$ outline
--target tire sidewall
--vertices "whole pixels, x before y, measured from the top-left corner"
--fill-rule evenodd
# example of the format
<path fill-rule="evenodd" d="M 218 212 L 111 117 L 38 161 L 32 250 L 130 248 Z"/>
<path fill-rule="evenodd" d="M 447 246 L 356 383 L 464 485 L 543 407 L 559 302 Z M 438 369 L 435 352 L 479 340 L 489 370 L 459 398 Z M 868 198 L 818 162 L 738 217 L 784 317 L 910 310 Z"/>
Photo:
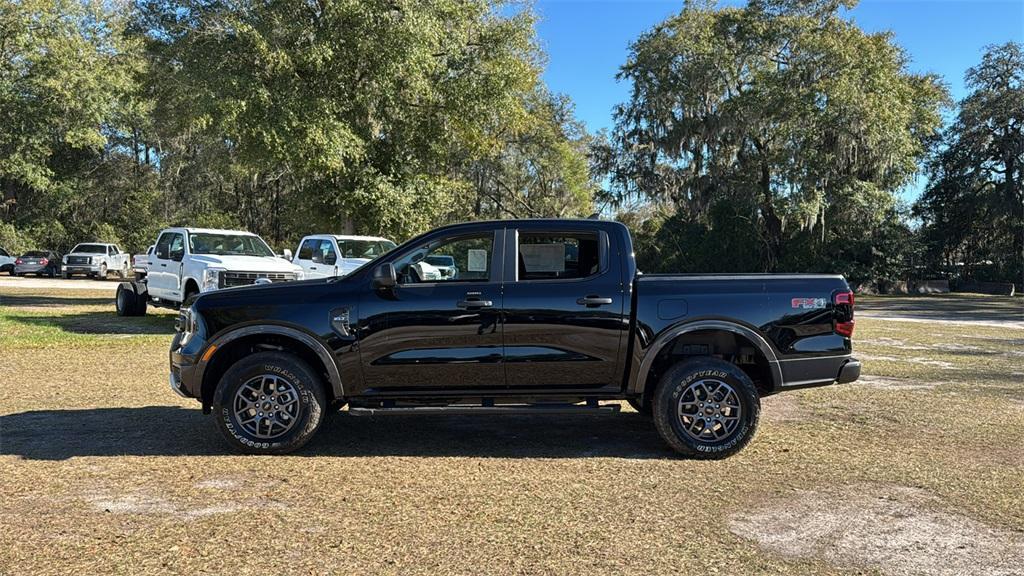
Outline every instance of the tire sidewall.
<path fill-rule="evenodd" d="M 134 308 L 132 300 L 133 293 L 125 289 L 124 286 L 119 286 L 116 294 L 115 305 L 118 316 L 129 316 Z"/>
<path fill-rule="evenodd" d="M 718 359 L 697 359 L 681 363 L 664 375 L 655 394 L 654 414 L 659 431 L 672 447 L 684 454 L 710 459 L 726 457 L 742 449 L 754 435 L 759 418 L 760 400 L 754 384 L 744 372 L 733 364 Z M 734 389 L 740 402 L 741 412 L 739 425 L 730 435 L 721 440 L 704 442 L 691 437 L 685 430 L 678 416 L 678 401 L 692 383 L 702 379 L 720 380 Z"/>
<path fill-rule="evenodd" d="M 275 352 L 263 352 L 242 359 L 229 369 L 221 379 L 214 394 L 213 413 L 221 433 L 235 449 L 252 454 L 271 454 L 291 452 L 303 446 L 315 433 L 324 419 L 326 400 L 321 381 L 303 360 L 288 354 Z M 236 392 L 248 380 L 264 374 L 270 374 L 286 380 L 295 388 L 299 397 L 299 412 L 296 424 L 282 436 L 269 440 L 252 437 L 239 424 L 232 406 Z"/>

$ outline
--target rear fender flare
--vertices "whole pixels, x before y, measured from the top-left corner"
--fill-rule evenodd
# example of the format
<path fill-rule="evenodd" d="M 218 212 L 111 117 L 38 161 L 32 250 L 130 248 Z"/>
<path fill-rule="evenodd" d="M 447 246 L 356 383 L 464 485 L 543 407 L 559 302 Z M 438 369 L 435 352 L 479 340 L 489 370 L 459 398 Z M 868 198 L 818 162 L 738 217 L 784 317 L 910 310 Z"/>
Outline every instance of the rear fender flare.
<path fill-rule="evenodd" d="M 634 385 L 634 392 L 638 394 L 644 394 L 648 376 L 655 360 L 660 351 L 678 337 L 687 333 L 698 331 L 717 330 L 727 331 L 742 336 L 752 342 L 767 359 L 772 379 L 772 390 L 779 390 L 783 381 L 781 368 L 775 351 L 763 336 L 751 328 L 732 322 L 720 320 L 701 320 L 674 326 L 664 331 L 654 341 L 646 352 L 641 362 Z"/>

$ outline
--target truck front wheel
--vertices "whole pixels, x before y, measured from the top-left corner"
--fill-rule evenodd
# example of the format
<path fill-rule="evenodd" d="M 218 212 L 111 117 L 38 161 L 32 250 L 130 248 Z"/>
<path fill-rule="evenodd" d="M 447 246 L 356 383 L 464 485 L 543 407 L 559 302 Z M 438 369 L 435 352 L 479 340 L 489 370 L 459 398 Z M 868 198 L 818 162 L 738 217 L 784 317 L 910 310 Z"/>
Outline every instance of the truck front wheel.
<path fill-rule="evenodd" d="M 754 435 L 759 418 L 760 400 L 753 382 L 740 368 L 726 361 L 710 358 L 697 358 L 676 364 L 661 378 L 654 396 L 653 413 L 655 424 L 660 435 L 676 451 L 686 456 L 699 459 L 720 459 L 730 456 L 743 448 Z"/>
<path fill-rule="evenodd" d="M 309 441 L 323 422 L 327 405 L 323 382 L 302 358 L 284 352 L 261 352 L 243 358 L 233 365 L 222 377 L 214 393 L 213 410 L 218 429 L 235 450 L 251 454 L 282 454 L 297 450 Z"/>

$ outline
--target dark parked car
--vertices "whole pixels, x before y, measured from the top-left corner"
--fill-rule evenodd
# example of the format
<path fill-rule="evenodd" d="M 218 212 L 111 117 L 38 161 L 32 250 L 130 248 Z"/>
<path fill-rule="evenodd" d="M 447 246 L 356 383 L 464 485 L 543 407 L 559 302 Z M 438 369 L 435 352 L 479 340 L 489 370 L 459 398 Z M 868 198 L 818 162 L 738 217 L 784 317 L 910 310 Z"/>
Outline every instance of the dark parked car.
<path fill-rule="evenodd" d="M 721 458 L 737 452 L 751 439 L 758 424 L 761 397 L 787 390 L 852 381 L 859 377 L 860 363 L 852 357 L 853 293 L 839 275 L 751 274 L 644 275 L 637 271 L 629 232 L 620 223 L 592 220 L 527 220 L 471 223 L 440 228 L 409 241 L 344 277 L 226 290 L 202 294 L 182 312 L 171 350 L 170 385 L 176 392 L 199 400 L 234 448 L 251 453 L 285 453 L 302 446 L 317 431 L 326 413 L 348 404 L 350 415 L 615 411 L 623 399 L 651 417 L 660 435 L 679 453 L 698 458 Z M 438 254 L 453 256 L 459 275 L 425 281 L 413 272 L 417 263 Z"/>
<path fill-rule="evenodd" d="M 15 260 L 14 275 L 23 276 L 27 274 L 35 274 L 41 276 L 45 275 L 52 278 L 61 274 L 61 257 L 57 254 L 51 251 L 36 250 L 27 252 Z"/>

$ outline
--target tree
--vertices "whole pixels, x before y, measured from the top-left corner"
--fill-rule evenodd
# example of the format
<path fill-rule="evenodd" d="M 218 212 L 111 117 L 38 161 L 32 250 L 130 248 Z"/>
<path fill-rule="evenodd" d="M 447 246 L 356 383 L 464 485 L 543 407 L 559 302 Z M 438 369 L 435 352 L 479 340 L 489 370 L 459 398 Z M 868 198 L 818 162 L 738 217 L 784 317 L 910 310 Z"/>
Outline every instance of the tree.
<path fill-rule="evenodd" d="M 597 187 L 590 173 L 587 156 L 590 139 L 583 125 L 574 116 L 572 103 L 566 96 L 551 94 L 539 83 L 525 98 L 523 120 L 514 124 L 505 123 L 499 136 L 503 143 L 493 153 L 469 163 L 465 173 L 473 184 L 473 211 L 464 217 L 481 218 L 572 217 L 586 216 L 593 212 L 593 197 Z"/>
<path fill-rule="evenodd" d="M 971 92 L 960 104 L 957 118 L 944 134 L 943 147 L 931 159 L 928 167 L 929 183 L 914 211 L 923 220 L 922 231 L 933 265 L 944 267 L 963 265 L 963 274 L 969 278 L 981 273 L 986 279 L 1017 280 L 1024 278 L 1024 132 L 1024 49 L 1018 42 L 988 47 L 979 65 L 968 70 L 965 79 Z M 978 264 L 993 262 L 987 270 L 978 270 Z"/>
<path fill-rule="evenodd" d="M 608 140 L 594 151 L 599 165 L 608 173 L 612 197 L 621 202 L 639 199 L 673 206 L 676 222 L 687 222 L 704 231 L 745 222 L 757 232 L 745 249 L 765 271 L 822 268 L 844 271 L 856 269 L 843 245 L 870 237 L 878 227 L 891 225 L 896 212 L 894 192 L 909 180 L 939 128 L 946 91 L 934 76 L 909 74 L 905 55 L 888 34 L 867 34 L 839 15 L 839 7 L 853 7 L 853 0 L 757 0 L 742 8 L 717 8 L 713 2 L 688 2 L 682 11 L 637 39 L 618 77 L 633 84 L 630 100 L 617 108 L 615 128 Z"/>
<path fill-rule="evenodd" d="M 3 194 L 2 219 L 39 232 L 55 248 L 66 247 L 65 229 L 84 231 L 97 221 L 111 221 L 107 206 L 116 204 L 108 189 L 96 205 L 80 195 L 95 171 L 118 154 L 116 136 L 123 127 L 116 122 L 119 106 L 136 87 L 135 78 L 142 65 L 137 45 L 123 36 L 124 15 L 100 0 L 17 0 L 0 4 L 0 127 L 0 188 Z"/>
<path fill-rule="evenodd" d="M 538 52 L 534 42 L 532 13 L 525 10 L 505 16 L 484 0 L 289 2 L 149 0 L 142 2 L 137 29 L 145 35 L 153 67 L 153 93 L 157 95 L 161 150 L 179 206 L 198 205 L 205 213 L 221 211 L 235 215 L 241 224 L 280 239 L 291 229 L 340 229 L 354 226 L 365 232 L 405 236 L 433 225 L 470 186 L 461 173 L 467 161 L 499 154 L 503 143 L 495 136 L 505 123 L 521 114 L 524 100 L 538 81 Z"/>

